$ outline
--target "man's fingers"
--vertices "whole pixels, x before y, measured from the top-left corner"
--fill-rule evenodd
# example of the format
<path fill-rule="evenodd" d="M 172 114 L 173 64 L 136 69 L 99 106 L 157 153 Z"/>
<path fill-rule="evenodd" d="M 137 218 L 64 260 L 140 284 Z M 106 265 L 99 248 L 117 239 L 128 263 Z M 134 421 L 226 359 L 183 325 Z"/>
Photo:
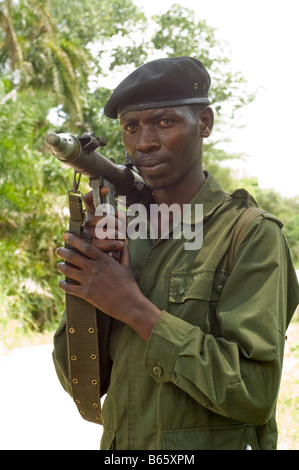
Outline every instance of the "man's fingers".
<path fill-rule="evenodd" d="M 119 218 L 119 219 L 107 214 L 103 217 L 98 217 L 94 216 L 86 221 L 86 224 L 84 230 L 87 235 L 92 238 L 103 239 L 126 239 L 126 224 L 124 219 Z"/>
<path fill-rule="evenodd" d="M 69 244 L 75 248 L 80 252 L 89 258 L 94 259 L 98 258 L 98 250 L 94 247 L 92 245 L 88 240 L 84 239 L 81 238 L 71 233 L 67 232 L 63 235 L 64 240 Z M 72 255 L 71 253 L 70 256 Z"/>
<path fill-rule="evenodd" d="M 59 282 L 59 286 L 64 292 L 69 293 L 73 295 L 79 296 L 78 295 L 78 286 L 73 284 L 71 284 L 64 280 L 60 280 Z"/>
<path fill-rule="evenodd" d="M 65 261 L 79 268 L 84 268 L 86 263 L 86 259 L 100 260 L 100 258 L 107 255 L 94 246 L 89 242 L 79 237 L 69 233 L 65 233 L 63 237 L 67 242 L 70 248 L 66 247 L 60 247 L 56 249 L 56 254 Z M 71 249 L 71 247 L 76 248 L 76 250 Z"/>
<path fill-rule="evenodd" d="M 82 254 L 91 259 L 100 259 L 104 252 L 115 252 L 123 250 L 124 246 L 124 241 L 113 239 L 106 239 L 102 240 L 94 239 L 90 242 L 75 235 L 69 233 L 65 233 L 63 237 L 69 245 L 77 249 L 81 254 L 71 249 L 61 247 L 56 250 L 56 254 L 63 259 L 68 262 L 75 265 L 80 267 L 84 266 L 84 260 L 85 258 L 81 255 Z"/>
<path fill-rule="evenodd" d="M 105 214 L 101 215 L 97 215 L 89 216 L 86 221 L 86 228 L 98 226 L 101 227 L 107 226 L 111 228 L 117 228 L 124 225 L 124 224 L 123 220 L 121 220 L 110 214 Z"/>
<path fill-rule="evenodd" d="M 95 208 L 93 200 L 93 191 L 90 191 L 83 196 L 84 203 L 86 208 L 87 214 L 90 213 L 95 213 Z M 101 188 L 100 189 L 100 196 L 102 196 L 102 197 L 108 194 L 109 193 L 109 189 L 107 187 L 103 187 Z"/>
<path fill-rule="evenodd" d="M 76 281 L 80 283 L 81 279 L 81 270 L 70 266 L 64 263 L 59 263 L 57 267 L 58 271 L 62 274 L 66 276 L 66 277 Z"/>
<path fill-rule="evenodd" d="M 95 229 L 95 237 L 93 237 L 93 238 L 101 240 L 107 240 L 105 239 L 111 240 L 115 240 L 113 239 L 120 240 L 125 240 L 126 236 L 126 234 L 118 231 L 116 231 L 113 229 L 108 229 L 97 227 Z"/>
<path fill-rule="evenodd" d="M 93 191 L 91 191 L 87 193 L 83 196 L 83 198 L 86 209 L 88 213 L 94 213 L 95 211 L 95 209 L 93 201 Z"/>
<path fill-rule="evenodd" d="M 112 240 L 106 239 L 102 240 L 94 238 L 91 241 L 92 245 L 101 250 L 107 252 L 118 252 L 123 250 L 124 246 L 124 241 L 118 240 Z"/>
<path fill-rule="evenodd" d="M 124 246 L 124 249 L 122 251 L 120 260 L 120 264 L 124 266 L 130 266 L 130 253 L 127 241 L 126 242 Z"/>

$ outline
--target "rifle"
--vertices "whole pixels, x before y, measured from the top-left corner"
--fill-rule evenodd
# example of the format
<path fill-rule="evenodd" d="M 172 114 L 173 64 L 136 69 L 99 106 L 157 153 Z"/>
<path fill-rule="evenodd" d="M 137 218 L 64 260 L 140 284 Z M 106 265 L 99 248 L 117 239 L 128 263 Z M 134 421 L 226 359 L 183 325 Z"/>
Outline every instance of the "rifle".
<path fill-rule="evenodd" d="M 47 135 L 47 141 L 57 159 L 70 166 L 75 170 L 74 179 L 73 192 L 78 194 L 78 184 L 76 180 L 76 173 L 86 175 L 89 179 L 89 183 L 93 191 L 93 195 L 95 208 L 100 204 L 106 204 L 108 208 L 111 206 L 115 208 L 115 198 L 119 196 L 126 196 L 127 205 L 140 201 L 145 194 L 149 194 L 151 190 L 145 183 L 139 174 L 133 170 L 132 164 L 120 165 L 116 164 L 99 153 L 95 151 L 98 147 L 106 145 L 106 141 L 103 137 L 97 138 L 93 131 L 84 133 L 82 137 L 78 138 L 70 134 L 63 133 L 59 134 L 51 133 Z M 99 190 L 102 186 L 109 187 L 109 192 L 107 197 L 100 199 Z"/>

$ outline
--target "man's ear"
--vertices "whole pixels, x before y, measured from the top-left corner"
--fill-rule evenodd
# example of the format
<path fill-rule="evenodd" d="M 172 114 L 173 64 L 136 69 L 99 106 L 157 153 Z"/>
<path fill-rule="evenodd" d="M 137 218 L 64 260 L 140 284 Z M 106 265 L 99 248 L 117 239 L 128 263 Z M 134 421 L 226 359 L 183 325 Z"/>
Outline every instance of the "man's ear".
<path fill-rule="evenodd" d="M 208 106 L 202 111 L 200 115 L 201 123 L 201 136 L 205 138 L 209 137 L 212 131 L 214 123 L 214 114 L 212 108 Z"/>

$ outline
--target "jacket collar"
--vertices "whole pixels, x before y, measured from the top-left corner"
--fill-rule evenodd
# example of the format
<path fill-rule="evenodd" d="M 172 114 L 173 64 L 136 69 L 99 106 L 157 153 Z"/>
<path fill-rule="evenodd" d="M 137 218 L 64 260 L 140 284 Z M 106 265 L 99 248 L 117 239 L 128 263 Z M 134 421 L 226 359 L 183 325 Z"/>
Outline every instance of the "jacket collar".
<path fill-rule="evenodd" d="M 224 200 L 230 197 L 221 187 L 213 176 L 208 171 L 204 171 L 206 179 L 202 186 L 189 203 L 191 210 L 190 218 L 188 218 L 190 225 L 193 226 L 200 223 L 213 213 L 215 210 L 223 204 Z M 143 200 L 138 204 L 147 207 L 148 213 L 149 216 L 149 208 L 151 203 L 155 203 L 153 197 Z M 196 209 L 196 205 L 202 205 L 202 211 Z M 132 219 L 136 218 L 133 214 Z"/>
<path fill-rule="evenodd" d="M 211 173 L 205 171 L 206 180 L 197 193 L 192 199 L 189 203 L 193 206 L 197 204 L 203 204 L 203 219 L 205 219 L 214 212 L 217 208 L 223 204 L 224 200 L 228 198 L 229 196 L 221 187 Z M 192 224 L 200 222 L 197 211 L 192 211 L 192 219 L 191 217 Z M 202 220 L 201 216 L 200 219 Z"/>

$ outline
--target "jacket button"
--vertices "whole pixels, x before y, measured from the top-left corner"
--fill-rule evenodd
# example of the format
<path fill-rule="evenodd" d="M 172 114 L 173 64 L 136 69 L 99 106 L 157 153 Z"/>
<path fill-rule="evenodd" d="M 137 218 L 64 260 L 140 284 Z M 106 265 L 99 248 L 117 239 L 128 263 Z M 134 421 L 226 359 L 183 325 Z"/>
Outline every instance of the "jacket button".
<path fill-rule="evenodd" d="M 154 366 L 153 369 L 154 374 L 158 376 L 158 377 L 162 377 L 163 373 L 164 373 L 162 368 L 159 366 Z"/>
<path fill-rule="evenodd" d="M 245 448 L 243 449 L 246 450 L 252 450 L 252 446 L 250 444 L 246 444 Z"/>
<path fill-rule="evenodd" d="M 221 294 L 220 293 L 222 292 L 223 288 L 223 286 L 222 285 L 218 285 L 216 288 L 217 293 Z"/>
<path fill-rule="evenodd" d="M 177 293 L 180 295 L 182 295 L 183 294 L 185 290 L 184 287 L 180 287 L 177 289 Z"/>

